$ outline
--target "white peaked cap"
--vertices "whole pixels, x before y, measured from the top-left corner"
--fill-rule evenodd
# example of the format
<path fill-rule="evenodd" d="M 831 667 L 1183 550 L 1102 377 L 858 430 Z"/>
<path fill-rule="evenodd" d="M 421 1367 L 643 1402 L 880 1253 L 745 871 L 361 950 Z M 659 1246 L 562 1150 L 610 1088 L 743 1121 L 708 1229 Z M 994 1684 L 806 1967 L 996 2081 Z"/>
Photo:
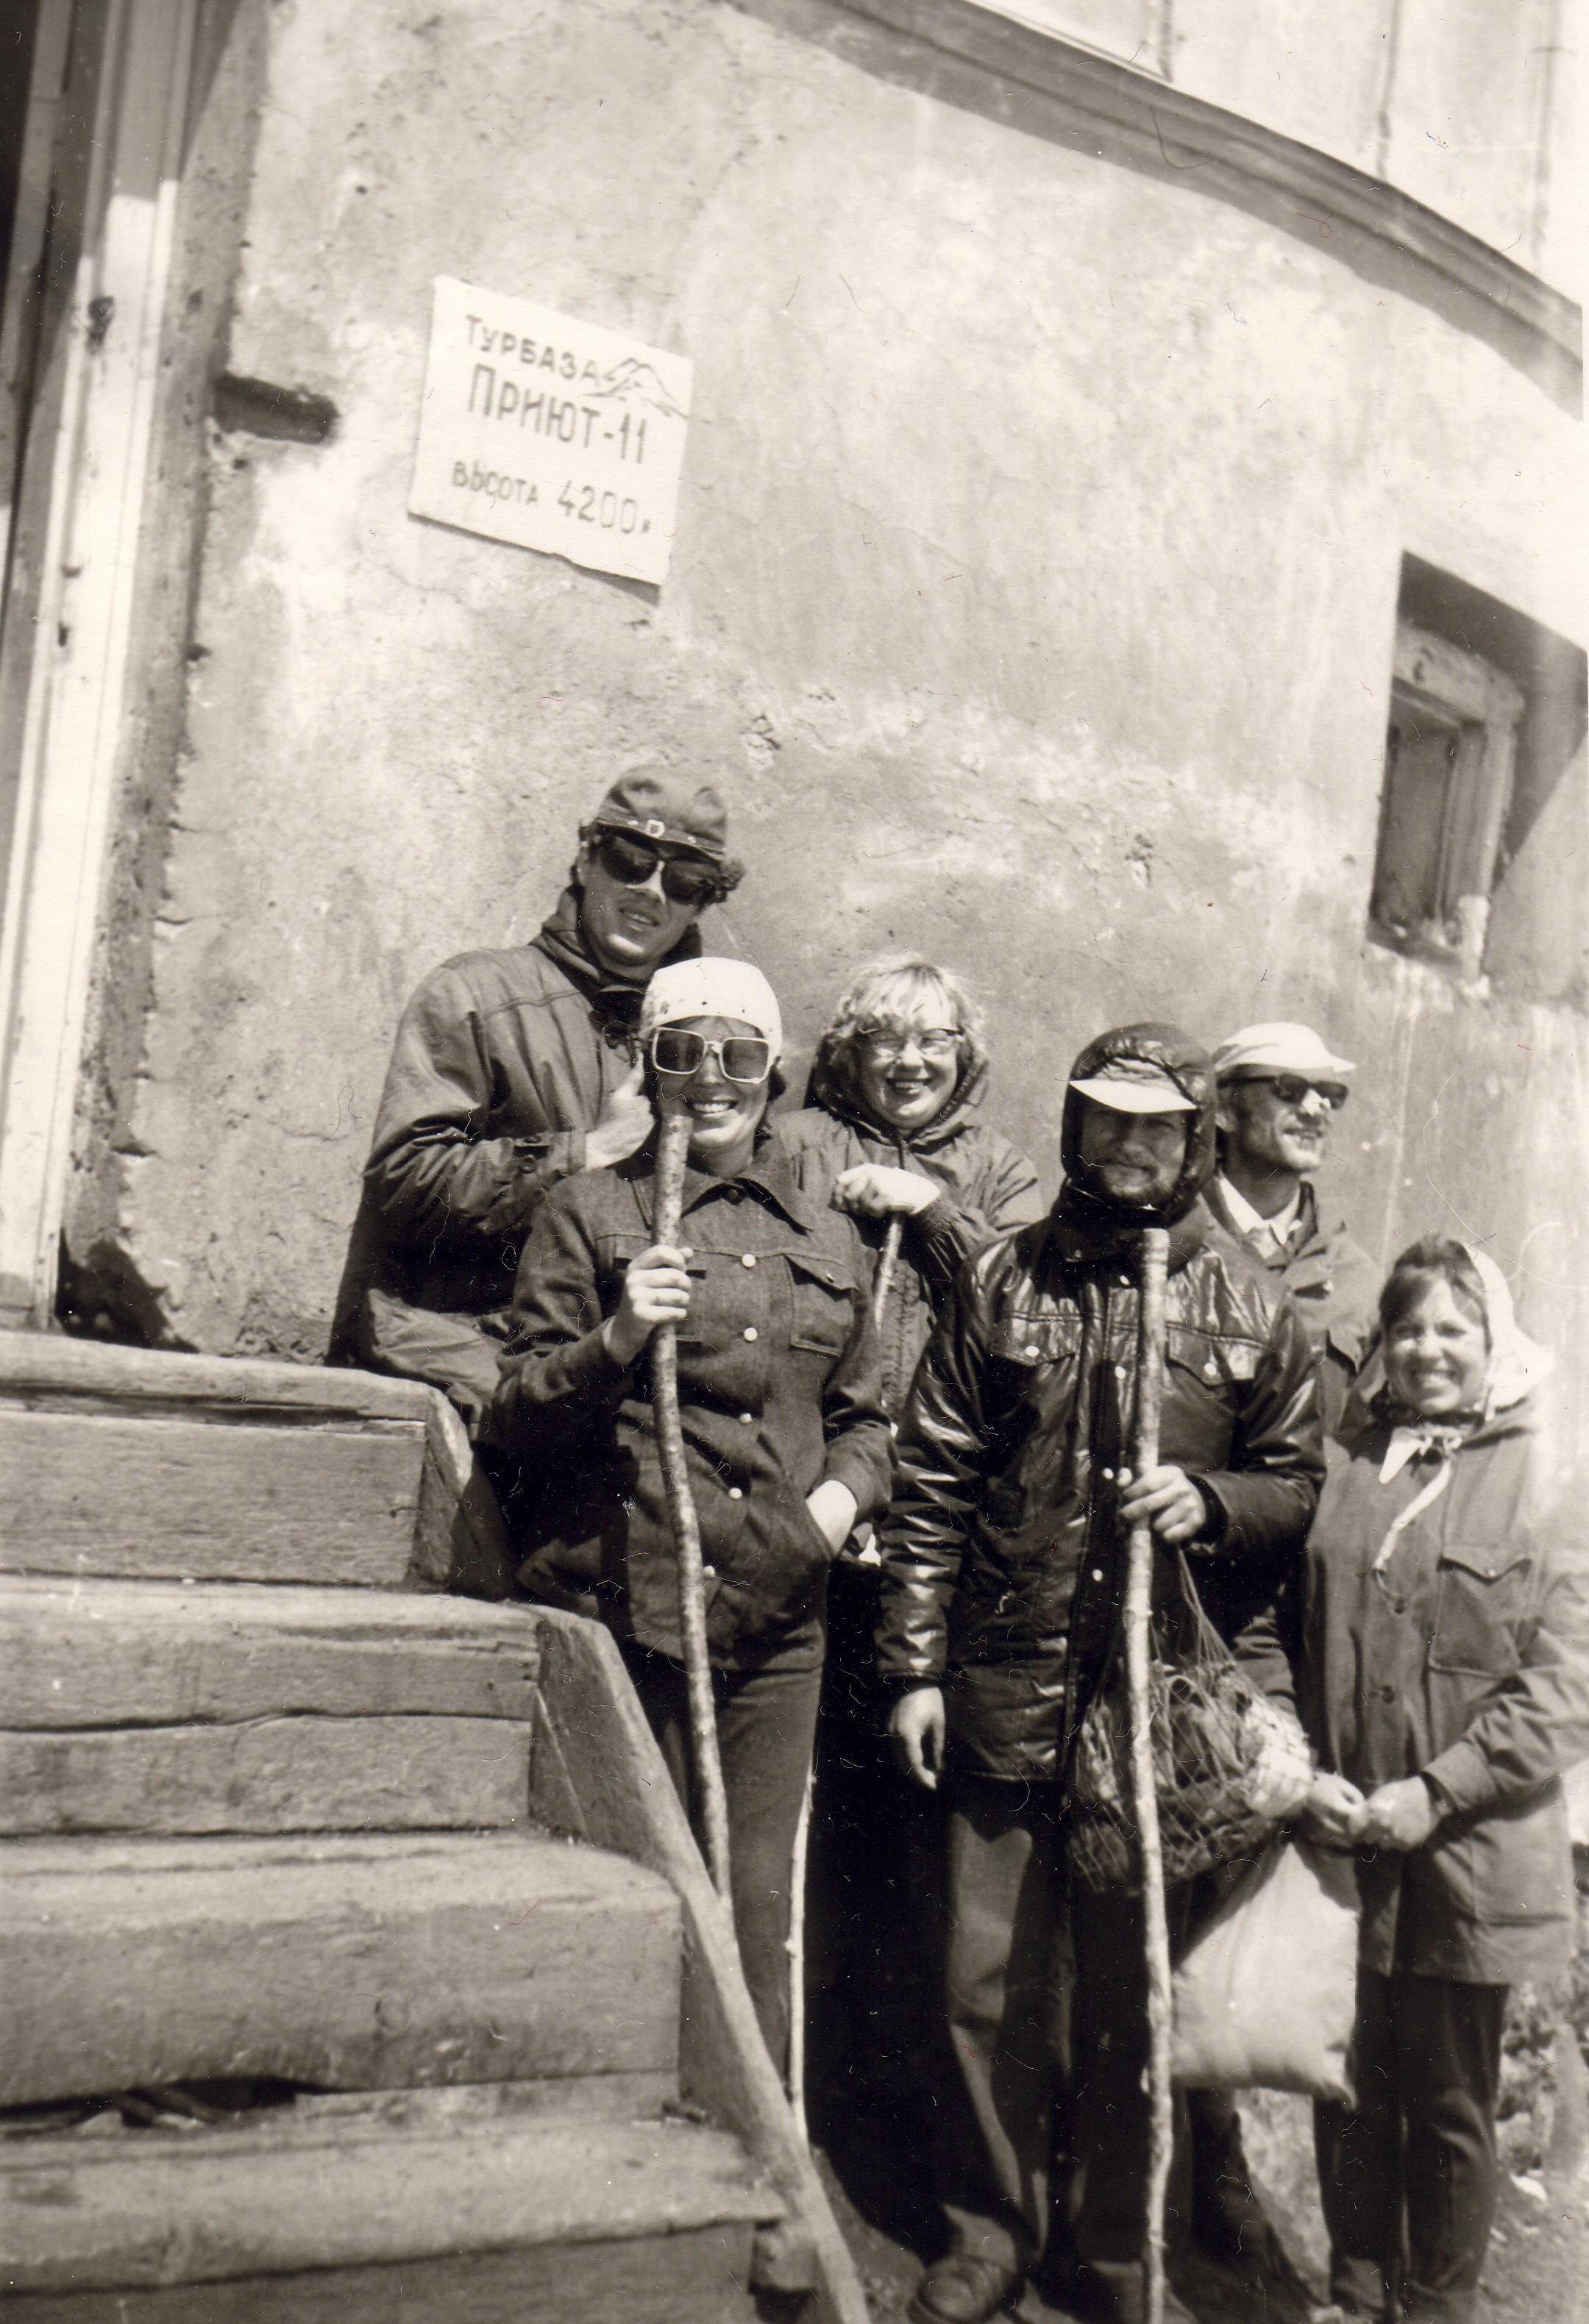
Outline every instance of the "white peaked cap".
<path fill-rule="evenodd" d="M 720 1018 L 750 1025 L 769 1042 L 774 1064 L 781 1057 L 782 1028 L 779 1003 L 765 976 L 751 964 L 725 957 L 706 956 L 666 965 L 656 972 L 647 987 L 639 1023 L 642 1040 L 662 1027 L 699 1017 Z"/>
<path fill-rule="evenodd" d="M 1302 1024 L 1275 1021 L 1251 1025 L 1222 1040 L 1214 1052 L 1215 1074 L 1222 1080 L 1241 1070 L 1292 1074 L 1341 1079 L 1355 1071 L 1353 1063 L 1333 1054 L 1316 1032 Z"/>

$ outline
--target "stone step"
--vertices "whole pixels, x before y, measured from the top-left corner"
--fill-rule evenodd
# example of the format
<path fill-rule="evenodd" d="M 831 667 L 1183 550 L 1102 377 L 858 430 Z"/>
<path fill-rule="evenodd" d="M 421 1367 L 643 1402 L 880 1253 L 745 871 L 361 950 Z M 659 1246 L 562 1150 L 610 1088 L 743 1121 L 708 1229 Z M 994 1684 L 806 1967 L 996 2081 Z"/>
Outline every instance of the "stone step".
<path fill-rule="evenodd" d="M 364 2112 L 300 2113 L 282 2127 L 13 2140 L 0 2153 L 0 2258 L 12 2309 L 35 2324 L 734 2324 L 756 2313 L 745 2289 L 754 2228 L 779 2219 L 783 2207 L 729 2135 L 670 2119 L 549 2118 L 458 2090 L 440 2118 L 408 2092 Z"/>
<path fill-rule="evenodd" d="M 272 2078 L 335 2089 L 401 2088 L 601 2073 L 677 2071 L 680 1975 L 679 1901 L 667 1882 L 621 1858 L 535 1832 L 466 1837 L 393 1835 L 278 1839 L 16 1839 L 0 1843 L 0 2104 L 12 2106 L 188 2080 Z"/>
<path fill-rule="evenodd" d="M 353 1584 L 401 1588 L 412 1569 L 426 1433 L 422 1420 L 347 1421 L 312 1408 L 261 1420 L 217 1407 L 181 1416 L 122 1408 L 40 1408 L 0 1402 L 0 1565 L 10 1572 Z"/>
<path fill-rule="evenodd" d="M 446 1599 L 330 1589 L 0 1577 L 0 1832 L 235 1833 L 510 1828 L 526 1821 L 539 1637 L 532 1614 Z"/>

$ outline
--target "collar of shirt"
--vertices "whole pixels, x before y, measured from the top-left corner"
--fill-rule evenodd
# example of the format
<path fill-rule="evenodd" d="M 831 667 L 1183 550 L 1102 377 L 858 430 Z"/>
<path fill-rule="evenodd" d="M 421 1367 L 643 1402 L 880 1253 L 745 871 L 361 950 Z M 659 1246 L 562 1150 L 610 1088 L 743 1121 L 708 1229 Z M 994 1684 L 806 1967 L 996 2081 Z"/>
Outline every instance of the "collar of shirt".
<path fill-rule="evenodd" d="M 819 1231 L 819 1215 L 799 1187 L 790 1161 L 770 1139 L 763 1139 L 744 1170 L 726 1179 L 714 1176 L 687 1167 L 683 1192 L 683 1210 L 687 1213 L 716 1196 L 748 1193 L 781 1210 L 797 1229 L 812 1234 Z M 634 1195 L 649 1230 L 654 1216 L 654 1170 L 648 1165 L 642 1176 L 634 1179 Z"/>
<path fill-rule="evenodd" d="M 1271 1238 L 1274 1249 L 1285 1248 L 1300 1215 L 1304 1201 L 1305 1185 L 1299 1182 L 1291 1200 L 1282 1210 L 1268 1219 L 1261 1215 L 1222 1172 L 1217 1180 L 1219 1195 L 1237 1231 L 1244 1237 L 1264 1236 Z"/>

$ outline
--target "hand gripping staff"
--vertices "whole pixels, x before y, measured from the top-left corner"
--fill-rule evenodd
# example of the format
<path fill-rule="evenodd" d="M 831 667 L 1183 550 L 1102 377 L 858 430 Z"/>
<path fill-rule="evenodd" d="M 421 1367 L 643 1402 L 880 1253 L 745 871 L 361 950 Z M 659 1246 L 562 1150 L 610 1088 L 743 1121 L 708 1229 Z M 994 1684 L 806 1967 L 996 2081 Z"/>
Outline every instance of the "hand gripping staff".
<path fill-rule="evenodd" d="M 1143 1520 L 1131 1528 L 1124 1614 L 1133 1806 L 1141 1845 L 1150 2046 L 1148 2083 L 1150 2104 L 1150 2153 L 1143 2263 L 1146 2291 L 1146 2324 L 1162 2324 L 1164 2296 L 1164 2222 L 1173 2133 L 1171 2080 L 1171 1987 L 1167 1910 L 1155 1775 L 1150 1692 L 1150 1623 L 1153 1543 L 1150 1525 Z M 1158 1465 L 1166 1336 L 1165 1306 L 1169 1237 L 1166 1230 L 1150 1226 L 1142 1232 L 1133 1475 L 1139 1479 Z"/>
<path fill-rule="evenodd" d="M 660 1324 L 651 1342 L 653 1412 L 669 1516 L 677 1560 L 680 1630 L 687 1676 L 695 1767 L 703 1802 L 708 1870 L 717 1892 L 725 1902 L 730 1900 L 730 1865 L 726 1802 L 716 1722 L 711 1673 L 707 1656 L 702 1557 L 698 1521 L 688 1482 L 679 1397 L 676 1324 Z M 688 1112 L 664 1102 L 658 1149 L 655 1230 L 660 1243 L 677 1245 L 680 1238 L 685 1160 L 691 1126 Z"/>

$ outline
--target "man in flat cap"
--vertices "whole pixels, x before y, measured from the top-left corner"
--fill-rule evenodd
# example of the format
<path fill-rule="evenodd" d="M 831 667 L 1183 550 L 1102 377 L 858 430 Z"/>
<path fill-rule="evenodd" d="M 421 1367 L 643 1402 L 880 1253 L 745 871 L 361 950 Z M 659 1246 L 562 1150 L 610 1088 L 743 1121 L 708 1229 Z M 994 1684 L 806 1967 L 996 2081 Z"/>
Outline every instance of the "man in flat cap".
<path fill-rule="evenodd" d="M 426 976 L 402 1013 L 377 1119 L 337 1338 L 342 1351 L 374 1369 L 429 1381 L 449 1395 L 474 1432 L 494 1391 L 520 1249 L 542 1196 L 559 1180 L 587 1168 L 615 1164 L 638 1149 L 651 1128 L 651 1109 L 642 1093 L 637 1028 L 645 990 L 657 967 L 699 954 L 698 915 L 734 890 L 743 871 L 726 857 L 726 813 L 718 792 L 689 774 L 651 765 L 622 777 L 582 827 L 570 880 L 550 917 L 529 945 L 459 954 Z"/>
<path fill-rule="evenodd" d="M 1063 2119 L 1071 2165 L 1062 2206 L 1091 2312 L 1110 2324 L 1145 2324 L 1146 2288 L 1141 2262 L 1147 2204 L 1146 1987 L 1141 1899 L 1067 1882 L 1063 1810 L 1077 1729 L 1116 1650 L 1131 1525 L 1145 1520 L 1167 1551 L 1186 1550 L 1206 1611 L 1229 1637 L 1270 1602 L 1299 1556 L 1323 1473 L 1313 1365 L 1305 1334 L 1280 1284 L 1212 1222 L 1199 1197 L 1214 1168 L 1215 1087 L 1210 1059 L 1176 1028 L 1140 1023 L 1105 1034 L 1077 1058 L 1067 1093 L 1060 1145 L 1067 1182 L 1049 1218 L 996 1238 L 963 1267 L 919 1363 L 897 1443 L 894 1499 L 883 1525 L 878 1670 L 896 1697 L 890 1725 L 903 1773 L 945 1797 L 947 1890 L 947 2011 L 954 2070 L 935 2122 L 936 2180 L 951 2248 L 928 2273 L 910 2312 L 916 2324 L 987 2324 L 1045 2257 L 1051 2148 Z M 1129 1474 L 1142 1229 L 1169 1229 L 1168 1326 L 1159 1467 Z"/>
<path fill-rule="evenodd" d="M 1219 1088 L 1219 1167 L 1206 1196 L 1212 1214 L 1278 1276 L 1295 1301 L 1318 1365 L 1321 1414 L 1327 1434 L 1335 1434 L 1350 1387 L 1363 1363 L 1374 1318 L 1380 1270 L 1349 1235 L 1337 1213 L 1321 1207 L 1311 1176 L 1325 1161 L 1334 1117 L 1346 1103 L 1353 1064 L 1334 1054 L 1316 1032 L 1300 1023 L 1270 1022 L 1247 1027 L 1218 1044 L 1214 1060 Z"/>

